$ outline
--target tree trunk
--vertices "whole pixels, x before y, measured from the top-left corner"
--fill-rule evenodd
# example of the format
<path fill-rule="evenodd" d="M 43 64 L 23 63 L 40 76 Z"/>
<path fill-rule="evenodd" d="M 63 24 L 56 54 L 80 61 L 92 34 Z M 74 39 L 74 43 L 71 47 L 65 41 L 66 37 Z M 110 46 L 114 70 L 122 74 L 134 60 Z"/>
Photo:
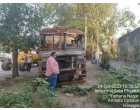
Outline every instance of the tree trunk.
<path fill-rule="evenodd" d="M 18 76 L 19 76 L 18 71 L 18 64 L 17 60 L 18 56 L 18 48 L 17 47 L 13 47 L 12 54 L 13 61 L 12 74 L 12 78 L 14 78 Z"/>
<path fill-rule="evenodd" d="M 87 16 L 85 16 L 85 49 L 87 49 Z"/>
<path fill-rule="evenodd" d="M 97 30 L 97 68 L 99 65 L 99 50 L 100 52 L 99 47 L 99 37 L 98 39 L 99 35 Z"/>
<path fill-rule="evenodd" d="M 91 55 L 93 59 L 94 54 L 93 56 L 94 52 L 93 54 L 94 48 L 95 43 L 94 45 L 93 33 L 91 37 L 91 42 L 92 46 L 91 49 L 92 47 L 91 53 L 92 51 L 92 55 Z"/>

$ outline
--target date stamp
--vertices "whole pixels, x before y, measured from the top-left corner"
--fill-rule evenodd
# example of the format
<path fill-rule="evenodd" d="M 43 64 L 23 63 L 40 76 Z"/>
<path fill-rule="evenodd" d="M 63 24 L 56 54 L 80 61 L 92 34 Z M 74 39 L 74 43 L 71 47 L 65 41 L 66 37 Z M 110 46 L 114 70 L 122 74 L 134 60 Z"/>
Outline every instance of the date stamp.
<path fill-rule="evenodd" d="M 122 105 L 122 107 L 129 108 L 139 108 L 140 106 L 140 84 L 125 84 L 127 85 L 121 84 L 123 85 L 119 84 L 111 84 L 109 85 L 105 84 L 101 84 L 100 86 L 99 84 L 95 90 L 96 93 L 100 93 L 104 95 L 105 94 L 106 96 L 106 94 L 108 95 L 107 102 L 112 103 L 121 103 Z"/>

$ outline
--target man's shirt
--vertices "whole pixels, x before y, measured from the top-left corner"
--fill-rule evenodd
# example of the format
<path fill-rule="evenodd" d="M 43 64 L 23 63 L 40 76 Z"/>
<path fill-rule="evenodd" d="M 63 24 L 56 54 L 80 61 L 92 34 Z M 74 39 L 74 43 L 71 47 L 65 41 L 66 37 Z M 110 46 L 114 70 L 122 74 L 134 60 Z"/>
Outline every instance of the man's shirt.
<path fill-rule="evenodd" d="M 50 76 L 52 73 L 59 74 L 59 67 L 57 61 L 51 56 L 47 59 L 46 68 L 46 76 Z"/>

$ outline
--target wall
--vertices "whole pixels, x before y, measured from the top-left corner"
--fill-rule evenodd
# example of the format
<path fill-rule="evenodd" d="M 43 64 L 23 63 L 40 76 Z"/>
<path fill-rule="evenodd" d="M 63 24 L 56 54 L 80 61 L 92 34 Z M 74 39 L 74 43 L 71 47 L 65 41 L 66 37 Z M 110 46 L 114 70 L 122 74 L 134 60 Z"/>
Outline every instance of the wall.
<path fill-rule="evenodd" d="M 133 62 L 138 62 L 136 61 L 140 60 L 140 27 L 131 32 L 125 35 L 120 38 L 119 37 L 118 44 L 118 59 L 121 60 L 125 60 Z"/>

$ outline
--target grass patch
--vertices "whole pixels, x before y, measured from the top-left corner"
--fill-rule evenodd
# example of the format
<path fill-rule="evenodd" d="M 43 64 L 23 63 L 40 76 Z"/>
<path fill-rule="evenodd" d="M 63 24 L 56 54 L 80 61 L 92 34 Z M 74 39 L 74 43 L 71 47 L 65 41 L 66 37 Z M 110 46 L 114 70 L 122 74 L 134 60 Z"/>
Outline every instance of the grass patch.
<path fill-rule="evenodd" d="M 60 107 L 60 104 L 58 99 L 48 87 L 48 84 L 46 80 L 42 79 L 36 80 L 38 79 L 28 78 L 15 78 L 17 79 L 12 79 L 7 82 L 5 86 L 2 87 L 0 91 L 0 107 L 3 108 L 52 108 L 50 107 L 56 108 Z M 34 81 L 37 83 L 36 91 L 33 91 L 33 87 L 32 85 Z"/>
<path fill-rule="evenodd" d="M 124 104 L 129 104 L 133 106 L 127 106 L 130 107 L 137 107 L 132 105 L 139 105 L 139 102 L 137 101 L 132 101 L 133 100 L 131 99 L 138 100 L 140 99 L 140 79 L 140 74 L 134 69 L 129 67 L 123 66 L 122 67 L 122 68 L 116 71 L 112 70 L 107 71 L 106 73 L 101 75 L 99 78 L 99 83 L 96 89 L 96 91 L 98 94 L 98 98 L 99 102 L 106 104 L 108 104 L 109 107 L 125 107 Z M 135 98 L 128 97 L 128 95 L 139 96 Z M 127 102 L 125 102 L 129 100 L 131 100 L 131 101 Z M 132 90 L 136 90 L 136 92 L 134 91 Z M 117 97 L 114 97 L 115 96 Z"/>
<path fill-rule="evenodd" d="M 72 85 L 70 86 L 66 88 L 65 88 L 64 92 L 67 93 L 72 93 L 78 95 L 87 95 L 88 93 L 89 92 L 93 89 L 91 88 L 82 88 L 76 85 Z"/>

